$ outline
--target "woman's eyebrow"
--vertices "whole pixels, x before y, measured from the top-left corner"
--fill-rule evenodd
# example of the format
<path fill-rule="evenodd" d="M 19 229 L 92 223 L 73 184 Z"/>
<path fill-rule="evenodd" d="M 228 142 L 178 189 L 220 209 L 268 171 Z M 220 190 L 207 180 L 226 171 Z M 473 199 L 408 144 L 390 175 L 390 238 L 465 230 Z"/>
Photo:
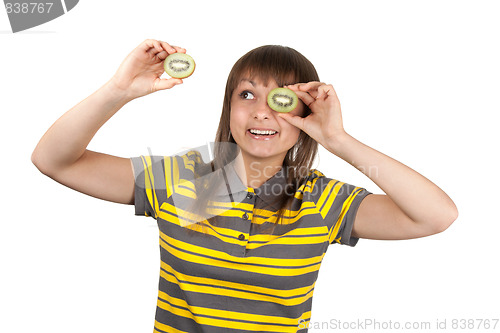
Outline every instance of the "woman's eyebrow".
<path fill-rule="evenodd" d="M 240 83 L 244 81 L 250 82 L 252 85 L 253 86 L 255 87 L 256 85 L 257 84 L 253 81 L 249 79 L 244 78 L 240 80 Z"/>

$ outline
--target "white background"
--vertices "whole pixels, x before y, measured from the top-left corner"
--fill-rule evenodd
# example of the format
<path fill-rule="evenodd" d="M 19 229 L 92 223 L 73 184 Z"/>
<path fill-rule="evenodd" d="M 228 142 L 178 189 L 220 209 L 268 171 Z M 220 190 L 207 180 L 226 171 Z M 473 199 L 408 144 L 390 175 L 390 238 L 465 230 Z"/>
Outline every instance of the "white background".
<path fill-rule="evenodd" d="M 330 248 L 324 260 L 314 294 L 312 323 L 339 321 L 432 322 L 447 320 L 447 329 L 452 333 L 452 319 L 492 319 L 500 317 L 498 264 L 500 221 L 498 214 L 498 122 L 500 81 L 498 1 L 158 1 L 82 1 L 64 16 L 24 32 L 12 34 L 5 11 L 0 10 L 0 57 L 1 163 L 2 187 L 0 238 L 0 332 L 152 332 L 156 302 L 159 266 L 158 231 L 154 219 L 134 216 L 133 206 L 109 203 L 69 189 L 42 175 L 30 161 L 30 155 L 42 135 L 63 113 L 95 91 L 111 77 L 127 54 L 146 38 L 160 39 L 185 47 L 198 63 L 195 74 L 173 90 L 159 92 L 129 103 L 104 125 L 87 148 L 127 158 L 148 153 L 148 146 L 154 154 L 169 154 L 213 140 L 218 124 L 227 74 L 236 60 L 247 51 L 263 44 L 283 44 L 297 49 L 314 63 L 322 81 L 333 84 L 341 101 L 345 128 L 353 137 L 415 169 L 445 190 L 458 206 L 460 217 L 446 232 L 417 240 L 399 241 L 361 240 L 355 248 L 336 245 Z M 322 148 L 316 167 L 328 176 L 382 193 L 373 181 Z M 325 326 L 310 332 L 336 332 L 340 329 Z"/>

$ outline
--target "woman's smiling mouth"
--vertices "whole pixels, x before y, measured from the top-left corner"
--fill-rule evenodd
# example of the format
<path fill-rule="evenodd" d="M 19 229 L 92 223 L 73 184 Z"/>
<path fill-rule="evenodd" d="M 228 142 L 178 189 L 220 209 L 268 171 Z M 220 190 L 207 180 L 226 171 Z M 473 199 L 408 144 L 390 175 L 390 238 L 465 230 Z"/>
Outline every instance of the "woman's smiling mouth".
<path fill-rule="evenodd" d="M 247 130 L 247 132 L 251 138 L 258 140 L 269 140 L 277 136 L 278 132 L 274 130 L 270 129 L 260 129 L 252 128 Z"/>

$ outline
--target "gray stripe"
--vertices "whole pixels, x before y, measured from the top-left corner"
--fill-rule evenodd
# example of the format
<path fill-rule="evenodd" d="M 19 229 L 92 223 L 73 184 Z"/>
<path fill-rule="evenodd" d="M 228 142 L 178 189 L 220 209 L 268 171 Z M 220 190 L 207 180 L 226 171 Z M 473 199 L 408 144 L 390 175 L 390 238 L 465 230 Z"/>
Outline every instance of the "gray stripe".
<path fill-rule="evenodd" d="M 362 189 L 357 195 L 352 202 L 351 207 L 347 213 L 344 217 L 341 227 L 339 231 L 339 235 L 341 235 L 341 244 L 351 246 L 355 246 L 360 238 L 351 237 L 352 230 L 357 212 L 362 200 L 367 196 L 373 194 L 364 189 Z"/>
<path fill-rule="evenodd" d="M 322 255 L 326 250 L 328 243 L 327 233 L 325 236 L 325 242 L 314 244 L 297 244 L 293 245 L 281 244 L 271 244 L 254 249 L 248 250 L 243 246 L 236 244 L 229 244 L 214 236 L 204 234 L 158 219 L 158 224 L 161 231 L 167 235 L 177 240 L 205 248 L 207 248 L 231 254 L 234 252 L 239 253 L 245 250 L 246 256 L 285 259 L 305 259 Z M 291 227 L 287 226 L 282 226 L 285 232 Z M 234 226 L 242 226 L 244 223 L 235 224 L 233 220 Z M 246 221 L 247 229 L 251 223 Z M 277 227 L 275 233 L 279 232 L 280 227 Z M 228 227 L 236 231 L 236 228 Z M 238 232 L 246 232 L 239 229 Z M 231 236 L 229 239 L 233 239 Z"/>
<path fill-rule="evenodd" d="M 286 270 L 289 269 L 291 270 L 305 268 L 317 265 L 317 263 L 298 265 L 282 266 L 270 264 L 250 263 L 243 263 L 239 261 L 232 260 L 219 258 L 215 256 L 210 255 L 191 251 L 181 248 L 171 244 L 168 245 L 179 251 L 184 253 L 189 254 L 195 255 L 202 258 L 211 259 L 217 260 L 221 262 L 225 262 L 227 264 L 242 265 L 249 268 L 253 266 L 261 268 L 269 268 L 282 269 Z M 165 242 L 168 243 L 165 239 L 161 239 Z M 296 245 L 288 245 L 290 246 L 296 247 Z"/>
<path fill-rule="evenodd" d="M 161 260 L 171 266 L 174 271 L 193 276 L 223 280 L 251 286 L 257 286 L 279 290 L 285 290 L 312 286 L 316 280 L 318 271 L 314 271 L 301 275 L 284 276 L 264 274 L 243 270 L 200 264 L 181 260 L 172 255 L 162 248 L 161 251 Z"/>
<path fill-rule="evenodd" d="M 293 306 L 288 306 L 272 302 L 267 302 L 231 297 L 209 294 L 197 293 L 181 290 L 179 286 L 163 279 L 160 279 L 160 287 L 168 291 L 169 295 L 173 298 L 195 300 L 190 306 L 196 306 L 244 313 L 267 316 L 273 313 L 286 313 L 288 317 L 292 318 L 301 316 L 306 308 L 312 304 L 312 297 L 308 299 L 304 302 Z M 165 301 L 165 300 L 159 297 L 160 300 Z"/>

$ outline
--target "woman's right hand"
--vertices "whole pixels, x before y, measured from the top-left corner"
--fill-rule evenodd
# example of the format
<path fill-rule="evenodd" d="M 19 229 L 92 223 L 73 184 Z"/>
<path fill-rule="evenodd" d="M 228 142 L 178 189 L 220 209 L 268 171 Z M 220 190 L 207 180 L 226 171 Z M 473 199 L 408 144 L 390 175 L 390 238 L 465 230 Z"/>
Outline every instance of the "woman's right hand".
<path fill-rule="evenodd" d="M 178 52 L 183 54 L 187 51 L 183 48 L 169 45 L 168 43 L 152 39 L 147 39 L 132 51 L 124 60 L 109 83 L 129 100 L 144 96 L 159 90 L 169 89 L 178 84 L 182 84 L 183 80 L 174 78 L 162 79 L 160 77 L 164 72 L 163 62 L 168 55 Z"/>

